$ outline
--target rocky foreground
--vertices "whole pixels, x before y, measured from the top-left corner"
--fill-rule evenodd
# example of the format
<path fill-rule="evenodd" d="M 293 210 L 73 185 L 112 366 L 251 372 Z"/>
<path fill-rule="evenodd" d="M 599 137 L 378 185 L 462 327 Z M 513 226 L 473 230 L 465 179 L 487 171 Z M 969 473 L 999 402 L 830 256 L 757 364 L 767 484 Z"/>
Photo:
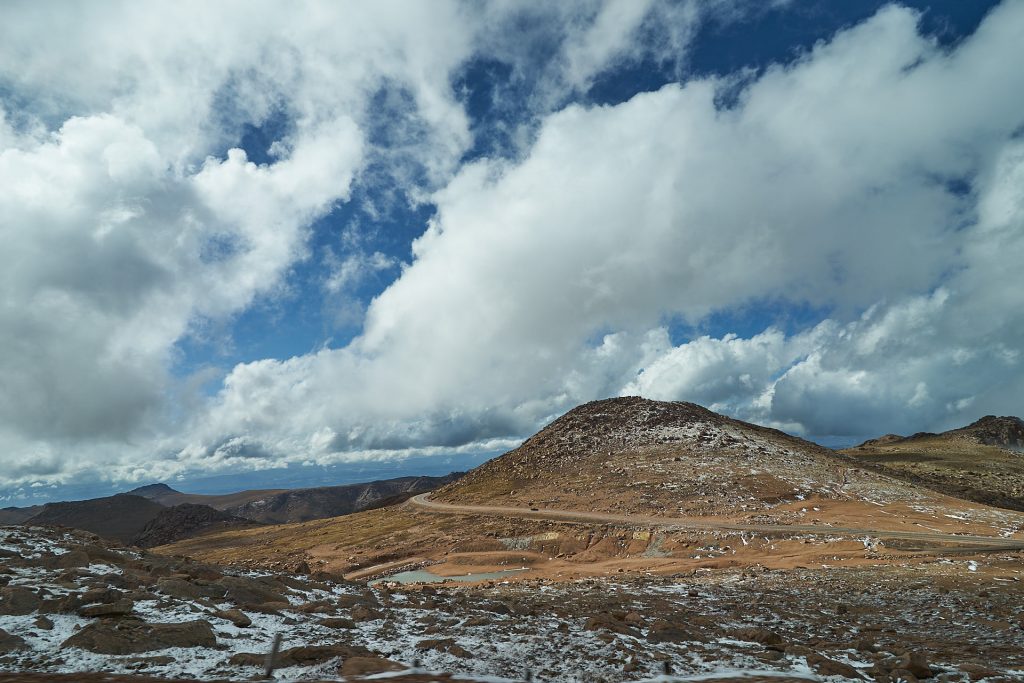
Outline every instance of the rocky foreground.
<path fill-rule="evenodd" d="M 283 680 L 357 680 L 387 671 L 400 680 L 468 680 L 617 681 L 715 672 L 764 671 L 807 679 L 898 681 L 1016 681 L 1024 679 L 1024 585 L 1020 557 L 938 561 L 914 566 L 772 571 L 759 569 L 708 571 L 671 579 L 639 576 L 617 580 L 502 582 L 470 587 L 381 585 L 375 589 L 323 575 L 299 576 L 235 570 L 110 545 L 84 533 L 22 527 L 0 529 L 0 672 L 139 674 L 172 678 L 240 680 L 260 675 L 275 635 L 284 636 L 274 675 Z M 0 675 L 2 681 L 34 680 Z"/>

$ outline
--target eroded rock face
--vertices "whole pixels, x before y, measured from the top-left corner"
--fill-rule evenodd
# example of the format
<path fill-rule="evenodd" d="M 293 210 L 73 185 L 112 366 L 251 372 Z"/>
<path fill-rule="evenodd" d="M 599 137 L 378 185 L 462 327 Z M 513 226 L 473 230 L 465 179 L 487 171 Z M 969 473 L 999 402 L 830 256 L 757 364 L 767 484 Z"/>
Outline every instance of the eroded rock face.
<path fill-rule="evenodd" d="M 206 620 L 197 620 L 181 623 L 150 623 L 133 619 L 101 620 L 85 627 L 62 643 L 62 648 L 79 648 L 96 653 L 114 655 L 134 654 L 174 647 L 214 647 L 217 642 L 213 629 Z"/>

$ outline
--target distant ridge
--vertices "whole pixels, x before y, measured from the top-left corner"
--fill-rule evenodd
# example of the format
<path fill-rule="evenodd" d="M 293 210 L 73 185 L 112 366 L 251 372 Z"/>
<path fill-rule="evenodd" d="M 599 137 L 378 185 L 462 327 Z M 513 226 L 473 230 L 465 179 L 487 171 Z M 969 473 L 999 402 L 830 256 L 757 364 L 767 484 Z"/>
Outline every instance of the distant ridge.
<path fill-rule="evenodd" d="M 187 494 L 176 490 L 163 482 L 144 485 L 114 496 L 79 501 L 50 503 L 41 506 L 0 509 L 0 524 L 22 524 L 79 528 L 124 543 L 137 543 L 145 547 L 168 543 L 216 528 L 221 530 L 233 527 L 305 521 L 343 515 L 403 502 L 411 496 L 429 491 L 456 480 L 463 473 L 452 473 L 442 477 L 414 476 L 337 486 L 296 489 L 247 490 L 217 495 Z"/>
<path fill-rule="evenodd" d="M 867 441 L 843 452 L 876 469 L 918 485 L 926 486 L 950 495 L 972 501 L 1024 512 L 1024 421 L 1020 417 L 987 415 L 968 425 L 940 433 L 920 432 L 907 437 L 888 435 Z"/>
<path fill-rule="evenodd" d="M 62 526 L 80 529 L 127 544 L 153 519 L 165 508 L 161 505 L 141 496 L 126 494 L 119 494 L 113 496 L 82 501 L 46 503 L 39 512 L 22 523 L 31 526 Z"/>

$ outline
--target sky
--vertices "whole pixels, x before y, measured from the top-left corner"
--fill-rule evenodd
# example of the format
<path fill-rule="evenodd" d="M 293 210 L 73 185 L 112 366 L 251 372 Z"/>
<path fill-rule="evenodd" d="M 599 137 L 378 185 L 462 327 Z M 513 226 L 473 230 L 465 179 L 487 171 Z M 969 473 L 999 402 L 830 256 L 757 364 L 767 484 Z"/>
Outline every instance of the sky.
<path fill-rule="evenodd" d="M 827 444 L 844 445 L 889 432 L 940 431 L 992 414 L 1024 415 L 1024 2 L 677 0 L 430 2 L 14 2 L 0 5 L 0 505 L 41 502 L 164 480 L 185 490 L 338 483 L 384 473 L 442 473 L 503 452 L 580 402 L 620 395 L 687 401 Z"/>

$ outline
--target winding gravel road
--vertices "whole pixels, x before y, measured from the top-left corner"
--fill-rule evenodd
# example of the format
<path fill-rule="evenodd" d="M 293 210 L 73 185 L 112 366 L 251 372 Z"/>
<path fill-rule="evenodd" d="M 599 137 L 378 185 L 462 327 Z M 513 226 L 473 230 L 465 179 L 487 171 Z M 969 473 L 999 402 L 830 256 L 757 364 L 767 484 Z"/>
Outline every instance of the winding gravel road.
<path fill-rule="evenodd" d="M 1000 537 L 928 532 L 869 529 L 803 524 L 785 525 L 751 524 L 691 518 L 678 518 L 635 515 L 619 515 L 607 513 L 551 509 L 536 510 L 516 507 L 448 504 L 430 500 L 428 492 L 409 498 L 409 504 L 426 511 L 447 514 L 484 515 L 542 520 L 654 526 L 683 531 L 704 531 L 708 530 L 745 531 L 768 535 L 787 534 L 806 534 L 849 537 L 858 540 L 866 538 L 893 539 L 936 543 L 955 544 L 965 547 L 947 550 L 943 552 L 997 552 L 1011 550 L 1024 550 L 1024 540 Z M 927 552 L 936 552 L 933 548 Z"/>

